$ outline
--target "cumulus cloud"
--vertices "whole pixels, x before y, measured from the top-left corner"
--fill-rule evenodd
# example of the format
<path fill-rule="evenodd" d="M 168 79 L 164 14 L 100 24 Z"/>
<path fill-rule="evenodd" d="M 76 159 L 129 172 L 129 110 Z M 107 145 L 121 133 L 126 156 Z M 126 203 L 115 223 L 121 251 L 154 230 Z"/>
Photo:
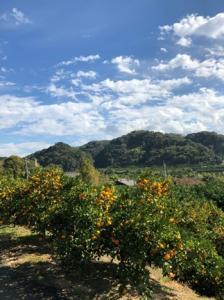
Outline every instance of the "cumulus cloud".
<path fill-rule="evenodd" d="M 0 143 L 0 157 L 8 156 L 12 155 L 25 156 L 36 151 L 41 150 L 50 146 L 50 144 L 49 143 L 39 142 L 26 142 L 22 143 Z"/>
<path fill-rule="evenodd" d="M 71 65 L 76 64 L 79 62 L 93 62 L 100 59 L 100 55 L 98 54 L 94 55 L 83 56 L 75 57 L 70 60 L 63 61 L 58 64 L 58 66 L 67 66 Z"/>
<path fill-rule="evenodd" d="M 224 47 L 219 45 L 214 47 L 204 49 L 208 52 L 207 55 L 207 56 L 214 57 L 224 57 Z"/>
<path fill-rule="evenodd" d="M 181 38 L 177 41 L 177 44 L 183 47 L 189 47 L 191 45 L 192 41 L 190 38 L 183 37 Z"/>
<path fill-rule="evenodd" d="M 33 98 L 27 97 L 19 97 L 8 95 L 0 95 L 0 104 L 2 108 L 0 112 L 0 130 L 5 129 L 13 129 L 14 133 L 25 135 L 37 135 L 41 134 L 57 136 L 62 136 L 80 134 L 87 132 L 96 132 L 104 127 L 103 116 L 101 116 L 93 103 L 85 103 L 63 102 L 59 104 L 51 104 L 45 105 L 37 101 Z"/>
<path fill-rule="evenodd" d="M 11 14 L 11 16 L 15 19 L 16 25 L 25 24 L 29 24 L 30 22 L 29 18 L 25 16 L 25 14 L 21 11 L 16 8 L 13 8 Z"/>
<path fill-rule="evenodd" d="M 97 74 L 96 72 L 91 70 L 89 71 L 81 71 L 81 70 L 77 72 L 76 76 L 79 78 L 83 77 L 86 78 L 90 78 L 92 79 L 96 78 Z"/>
<path fill-rule="evenodd" d="M 168 52 L 167 49 L 162 47 L 161 49 L 160 47 L 160 51 L 166 53 Z"/>
<path fill-rule="evenodd" d="M 207 17 L 201 16 L 194 14 L 189 15 L 177 22 L 171 25 L 160 26 L 161 34 L 163 35 L 167 33 L 171 33 L 175 35 L 178 39 L 177 43 L 182 46 L 189 46 L 191 43 L 191 37 L 198 36 L 214 39 L 219 39 L 224 37 L 224 13 L 220 13 L 212 17 Z"/>
<path fill-rule="evenodd" d="M 150 80 L 139 80 L 113 81 L 108 79 L 97 84 L 93 84 L 86 86 L 83 85 L 83 92 L 85 92 L 89 100 L 88 102 L 63 102 L 59 104 L 44 104 L 31 97 L 18 97 L 10 95 L 0 95 L 0 104 L 2 108 L 0 112 L 0 129 L 10 129 L 17 128 L 16 131 L 19 134 L 23 134 L 34 135 L 43 134 L 61 136 L 65 135 L 82 134 L 86 132 L 97 132 L 105 128 L 107 121 L 104 114 L 105 112 L 109 113 L 110 109 L 115 109 L 119 107 L 131 107 L 154 99 L 171 96 L 171 91 L 176 88 L 184 84 L 190 84 L 189 78 L 180 78 L 182 79 L 165 80 L 154 82 Z M 55 96 L 64 96 L 75 97 L 72 92 L 71 96 L 69 91 L 55 88 L 52 83 L 51 93 Z"/>
<path fill-rule="evenodd" d="M 132 130 L 141 129 L 181 133 L 183 134 L 201 130 L 214 130 L 222 133 L 224 122 L 224 96 L 212 89 L 203 88 L 193 93 L 189 93 L 182 95 L 174 95 L 173 90 L 181 85 L 191 83 L 187 77 L 182 79 L 162 80 L 156 82 L 141 80 L 137 81 L 131 80 L 127 81 L 113 81 L 109 80 L 102 82 L 97 86 L 93 84 L 88 87 L 89 98 L 89 102 L 63 102 L 59 104 L 44 104 L 38 101 L 34 98 L 5 95 L 0 95 L 0 104 L 2 108 L 0 112 L 0 130 L 6 129 L 19 136 L 23 135 L 32 136 L 73 136 L 77 137 L 76 145 L 80 141 L 101 138 L 112 138 L 127 133 Z M 16 153 L 18 154 L 32 152 L 25 143 L 21 148 L 12 145 L 7 148 L 5 144 L 0 146 L 1 155 L 5 155 L 9 153 Z"/>
<path fill-rule="evenodd" d="M 189 84 L 192 82 L 186 77 L 182 78 L 169 80 L 160 80 L 154 81 L 150 79 L 146 79 L 140 80 L 141 79 L 124 80 L 114 81 L 109 78 L 105 80 L 95 84 L 89 85 L 83 85 L 83 89 L 87 91 L 93 92 L 99 95 L 111 95 L 111 99 L 116 99 L 115 105 L 119 105 L 123 104 L 128 105 L 138 105 L 154 99 L 161 99 L 166 97 L 170 95 L 172 90 L 179 87 L 183 85 Z M 111 102 L 103 104 L 108 106 Z"/>
<path fill-rule="evenodd" d="M 132 130 L 143 129 L 166 132 L 172 132 L 184 134 L 191 132 L 196 132 L 202 130 L 207 130 L 221 132 L 223 131 L 224 119 L 224 97 L 213 90 L 204 88 L 196 92 L 178 96 L 172 96 L 168 98 L 166 102 L 155 106 L 142 105 L 134 109 L 131 107 L 122 107 L 115 109 L 111 109 L 109 116 L 108 126 L 107 130 L 117 135 L 124 134 Z"/>
<path fill-rule="evenodd" d="M 118 70 L 123 73 L 134 74 L 136 74 L 136 69 L 134 69 L 140 65 L 140 64 L 139 60 L 131 57 L 125 56 L 119 56 L 114 58 L 110 61 L 114 64 L 117 65 Z"/>
<path fill-rule="evenodd" d="M 219 79 L 223 81 L 224 79 L 224 59 L 209 58 L 202 61 L 200 61 L 197 59 L 192 59 L 190 55 L 184 54 L 178 54 L 176 57 L 167 62 L 160 62 L 157 66 L 153 66 L 152 69 L 160 71 L 164 71 L 173 70 L 178 68 L 189 71 L 193 71 L 195 76 L 200 77 L 208 78 L 209 77 L 214 77 Z"/>
<path fill-rule="evenodd" d="M 59 87 L 55 85 L 57 84 L 51 83 L 47 88 L 46 90 L 51 96 L 59 98 L 68 98 L 76 100 L 76 93 L 73 89 L 72 87 L 67 88 L 63 87 Z"/>
<path fill-rule="evenodd" d="M 184 54 L 177 54 L 174 58 L 167 62 L 160 62 L 157 66 L 153 66 L 152 69 L 161 71 L 165 71 L 177 68 L 180 68 L 188 70 L 196 69 L 199 65 L 199 61 L 197 60 L 193 60 L 190 55 Z"/>
<path fill-rule="evenodd" d="M 59 69 L 58 71 L 57 69 L 55 73 L 50 79 L 51 82 L 54 83 L 58 82 L 66 78 L 69 73 L 67 72 L 63 69 Z"/>
<path fill-rule="evenodd" d="M 19 97 L 11 95 L 0 95 L 0 108 L 1 106 L 0 115 L 0 129 L 10 128 L 15 126 L 20 122 L 26 119 L 30 114 L 30 113 L 34 113 L 35 110 L 39 103 L 32 97 Z"/>
<path fill-rule="evenodd" d="M 26 24 L 30 24 L 31 22 L 29 18 L 20 10 L 16 8 L 13 8 L 10 12 L 6 12 L 1 15 L 0 16 L 0 23 L 6 26 L 13 26 L 13 25 L 17 26 Z"/>

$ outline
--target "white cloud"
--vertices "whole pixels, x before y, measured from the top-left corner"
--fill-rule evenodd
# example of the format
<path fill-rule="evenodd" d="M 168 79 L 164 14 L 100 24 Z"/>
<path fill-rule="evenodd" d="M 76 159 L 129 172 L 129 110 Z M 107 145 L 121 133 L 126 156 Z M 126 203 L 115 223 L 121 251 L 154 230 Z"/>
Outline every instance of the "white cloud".
<path fill-rule="evenodd" d="M 127 133 L 132 130 L 142 129 L 169 132 L 173 132 L 185 134 L 191 132 L 202 130 L 211 130 L 219 132 L 223 132 L 224 120 L 224 97 L 214 90 L 205 88 L 201 89 L 194 93 L 190 93 L 183 95 L 173 95 L 172 90 L 190 81 L 186 78 L 180 79 L 164 80 L 153 82 L 143 80 L 141 81 L 135 81 L 131 80 L 123 82 L 106 81 L 101 83 L 98 87 L 94 86 L 93 90 L 89 89 L 89 98 L 91 101 L 84 103 L 65 102 L 58 104 L 44 104 L 37 101 L 33 98 L 22 98 L 8 95 L 0 96 L 0 104 L 2 108 L 0 112 L 0 129 L 6 129 L 14 134 L 20 135 L 39 136 L 72 136 L 77 137 L 77 141 L 87 141 L 91 139 L 102 138 L 110 138 Z M 0 145 L 0 151 L 1 155 L 28 153 L 34 151 L 29 146 L 25 144 L 19 147 L 12 144 Z M 151 98 L 155 102 L 147 102 Z M 149 88 L 153 91 L 148 95 Z"/>
<path fill-rule="evenodd" d="M 58 64 L 58 66 L 67 66 L 75 64 L 79 62 L 93 62 L 100 59 L 100 55 L 98 54 L 94 55 L 82 56 L 72 58 L 71 60 L 63 61 Z"/>
<path fill-rule="evenodd" d="M 161 62 L 156 66 L 152 67 L 152 69 L 160 71 L 164 71 L 173 70 L 177 68 L 178 68 L 189 71 L 193 71 L 193 75 L 197 77 L 202 77 L 206 78 L 211 77 L 217 78 L 223 81 L 224 79 L 224 59 L 217 59 L 213 58 L 205 59 L 204 61 L 200 61 L 196 59 L 192 59 L 190 55 L 184 54 L 178 54 L 176 57 L 165 63 L 163 61 Z"/>
<path fill-rule="evenodd" d="M 7 81 L 0 81 L 0 88 L 7 88 L 17 85 L 13 82 Z"/>
<path fill-rule="evenodd" d="M 95 79 L 97 75 L 97 74 L 96 72 L 91 70 L 86 72 L 85 71 L 81 71 L 81 70 L 77 72 L 76 76 L 79 78 L 82 78 L 80 77 Z"/>
<path fill-rule="evenodd" d="M 177 56 L 166 63 L 162 62 L 160 62 L 160 64 L 156 66 L 152 67 L 152 69 L 156 70 L 163 71 L 169 70 L 177 68 L 181 68 L 185 70 L 190 70 L 198 68 L 199 64 L 199 61 L 197 60 L 192 60 L 191 56 L 186 54 L 177 54 Z"/>
<path fill-rule="evenodd" d="M 50 81 L 54 83 L 58 82 L 66 78 L 68 74 L 69 73 L 64 70 L 64 69 L 60 69 L 56 71 L 54 75 L 50 78 Z"/>
<path fill-rule="evenodd" d="M 22 157 L 32 153 L 36 151 L 41 150 L 50 146 L 50 144 L 41 142 L 25 142 L 23 143 L 0 143 L 0 157 L 2 157 L 14 155 L 22 156 Z"/>
<path fill-rule="evenodd" d="M 166 53 L 168 52 L 166 48 L 160 48 L 160 51 Z"/>
<path fill-rule="evenodd" d="M 15 20 L 16 25 L 27 24 L 31 23 L 30 22 L 29 18 L 25 16 L 25 14 L 21 11 L 16 8 L 13 8 L 11 14 L 11 15 Z"/>
<path fill-rule="evenodd" d="M 134 69 L 140 65 L 140 64 L 139 60 L 131 57 L 125 56 L 120 56 L 113 58 L 111 61 L 112 63 L 117 65 L 118 70 L 123 73 L 134 74 L 136 74 L 136 69 Z"/>
<path fill-rule="evenodd" d="M 224 37 L 224 13 L 220 13 L 212 17 L 199 16 L 195 14 L 189 15 L 182 19 L 178 22 L 171 25 L 160 26 L 161 34 L 163 35 L 166 33 L 171 33 L 178 37 L 179 39 L 177 43 L 182 46 L 188 46 L 192 43 L 190 37 L 196 36 L 200 36 L 213 39 L 219 39 Z"/>
<path fill-rule="evenodd" d="M 72 87 L 67 88 L 63 87 L 58 87 L 53 83 L 51 83 L 47 88 L 46 90 L 51 96 L 59 98 L 69 98 L 74 100 L 78 99 L 76 97 L 76 93 L 73 89 Z"/>
<path fill-rule="evenodd" d="M 81 134 L 86 132 L 91 133 L 96 133 L 104 128 L 104 119 L 98 111 L 94 103 L 85 103 L 63 102 L 59 104 L 52 104 L 44 105 L 33 98 L 27 97 L 19 97 L 8 95 L 0 95 L 0 104 L 2 108 L 0 111 L 0 130 L 7 129 L 12 129 L 14 133 L 21 135 L 44 135 L 61 136 Z"/>
<path fill-rule="evenodd" d="M 201 62 L 199 66 L 195 71 L 195 75 L 199 77 L 206 77 L 206 78 L 210 77 L 214 77 L 218 78 L 223 81 L 224 81 L 224 59 L 217 60 L 215 59 L 209 59 Z"/>
<path fill-rule="evenodd" d="M 108 79 L 97 84 L 93 84 L 88 86 L 83 86 L 83 91 L 90 100 L 87 102 L 63 102 L 59 104 L 48 104 L 44 105 L 31 97 L 18 97 L 10 95 L 0 95 L 0 104 L 2 108 L 0 112 L 0 130 L 6 129 L 10 129 L 20 135 L 51 135 L 58 136 L 75 135 L 97 134 L 103 130 L 104 132 L 108 122 L 104 114 L 105 112 L 110 113 L 111 110 L 123 107 L 130 107 L 144 103 L 150 100 L 171 96 L 171 91 L 176 88 L 184 84 L 188 84 L 191 82 L 186 78 L 180 79 L 166 80 L 155 82 L 147 80 L 112 81 Z M 50 91 L 53 95 L 59 97 L 69 96 L 76 97 L 67 90 L 55 88 L 52 83 Z"/>
<path fill-rule="evenodd" d="M 161 99 L 169 96 L 172 90 L 179 87 L 183 85 L 189 84 L 192 82 L 186 77 L 177 79 L 154 81 L 150 79 L 146 79 L 142 80 L 138 79 L 114 81 L 110 79 L 107 79 L 98 83 L 90 85 L 83 85 L 84 90 L 96 93 L 98 95 L 102 95 L 102 99 L 105 94 L 109 95 L 109 93 L 111 98 L 111 102 L 113 98 L 116 106 L 125 105 L 138 105 L 154 99 Z M 106 106 L 110 105 L 110 100 L 109 103 L 104 102 Z"/>
<path fill-rule="evenodd" d="M 217 46 L 213 47 L 204 49 L 208 52 L 207 56 L 216 57 L 224 57 L 224 47 L 222 46 Z"/>
<path fill-rule="evenodd" d="M 6 12 L 1 15 L 0 16 L 0 20 L 1 24 L 5 25 L 6 26 L 17 26 L 21 25 L 30 24 L 31 22 L 29 18 L 20 10 L 16 8 L 14 8 L 10 11 L 12 12 Z"/>
<path fill-rule="evenodd" d="M 192 41 L 190 38 L 183 37 L 181 38 L 177 41 L 177 44 L 183 47 L 189 47 L 191 45 Z"/>
<path fill-rule="evenodd" d="M 170 96 L 165 103 L 153 106 L 143 105 L 136 108 L 128 107 L 122 107 L 110 110 L 107 131 L 117 136 L 138 129 L 142 129 L 166 132 L 171 132 L 184 134 L 192 132 L 197 132 L 203 130 L 207 130 L 219 132 L 223 132 L 224 118 L 224 96 L 220 95 L 213 90 L 204 88 L 199 90 L 198 92 L 192 93 L 180 96 Z"/>
<path fill-rule="evenodd" d="M 35 109 L 38 105 L 38 103 L 34 98 L 30 97 L 18 97 L 10 95 L 0 95 L 0 108 L 1 106 L 0 115 L 0 130 L 3 129 L 10 128 L 14 126 L 20 122 L 26 119 L 27 116 L 32 112 L 34 113 Z"/>
<path fill-rule="evenodd" d="M 75 86 L 75 87 L 79 87 L 81 84 L 82 83 L 81 79 L 77 78 L 71 80 L 71 84 Z"/>

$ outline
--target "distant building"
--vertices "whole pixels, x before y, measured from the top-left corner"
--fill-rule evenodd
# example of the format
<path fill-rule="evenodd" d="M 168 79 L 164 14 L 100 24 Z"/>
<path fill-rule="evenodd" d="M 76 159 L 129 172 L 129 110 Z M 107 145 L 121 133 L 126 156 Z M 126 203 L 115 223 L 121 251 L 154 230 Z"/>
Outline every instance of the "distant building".
<path fill-rule="evenodd" d="M 117 179 L 115 182 L 116 185 L 130 186 L 134 186 L 136 183 L 136 181 L 128 179 L 122 178 L 121 179 Z"/>
<path fill-rule="evenodd" d="M 69 177 L 76 177 L 80 175 L 80 173 L 78 172 L 65 172 L 64 174 Z"/>

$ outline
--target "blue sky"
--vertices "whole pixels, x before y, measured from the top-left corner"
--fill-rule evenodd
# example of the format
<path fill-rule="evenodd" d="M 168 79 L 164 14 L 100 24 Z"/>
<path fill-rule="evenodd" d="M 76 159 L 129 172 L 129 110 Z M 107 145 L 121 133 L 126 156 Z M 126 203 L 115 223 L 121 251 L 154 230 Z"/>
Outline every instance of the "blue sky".
<path fill-rule="evenodd" d="M 92 140 L 110 139 L 135 130 L 143 129 L 184 134 L 205 130 L 224 133 L 224 3 L 220 0 L 168 0 L 69 0 L 1 1 L 0 12 L 0 157 L 15 154 L 22 156 L 61 141 L 77 146 Z"/>

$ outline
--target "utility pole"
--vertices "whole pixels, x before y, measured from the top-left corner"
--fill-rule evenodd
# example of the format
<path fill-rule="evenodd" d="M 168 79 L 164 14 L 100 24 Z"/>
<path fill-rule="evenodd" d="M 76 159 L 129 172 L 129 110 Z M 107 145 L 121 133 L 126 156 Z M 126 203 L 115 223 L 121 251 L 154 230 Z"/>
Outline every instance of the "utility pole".
<path fill-rule="evenodd" d="M 26 157 L 25 159 L 25 169 L 26 179 L 30 178 L 29 177 L 29 172 L 28 161 Z"/>
<path fill-rule="evenodd" d="M 166 180 L 167 177 L 167 167 L 165 161 L 163 161 L 163 162 L 164 176 Z"/>
<path fill-rule="evenodd" d="M 39 167 L 39 165 L 37 159 L 35 157 L 34 162 L 35 168 Z"/>

